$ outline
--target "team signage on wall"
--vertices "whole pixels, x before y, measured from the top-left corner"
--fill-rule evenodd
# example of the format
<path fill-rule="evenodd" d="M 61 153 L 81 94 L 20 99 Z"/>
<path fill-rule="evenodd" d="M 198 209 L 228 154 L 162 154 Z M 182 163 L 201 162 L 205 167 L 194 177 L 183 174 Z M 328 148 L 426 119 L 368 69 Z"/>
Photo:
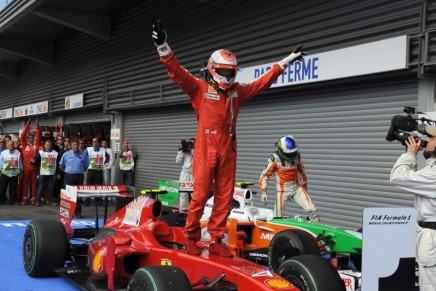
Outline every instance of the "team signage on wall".
<path fill-rule="evenodd" d="M 378 41 L 364 44 L 322 53 L 310 55 L 310 48 L 307 48 L 308 55 L 303 62 L 296 61 L 289 66 L 271 87 L 279 87 L 344 78 L 403 69 L 407 69 L 407 36 L 405 35 Z M 259 77 L 272 68 L 273 64 L 262 64 L 238 70 L 236 81 L 243 83 L 247 83 Z"/>
<path fill-rule="evenodd" d="M 120 128 L 112 128 L 110 132 L 110 136 L 111 140 L 119 140 L 120 138 Z"/>
<path fill-rule="evenodd" d="M 83 93 L 79 94 L 77 94 L 65 97 L 65 110 L 79 108 L 83 107 Z"/>
<path fill-rule="evenodd" d="M 13 108 L 6 108 L 8 109 L 4 109 L 0 110 L 0 119 L 9 119 L 13 117 Z"/>
<path fill-rule="evenodd" d="M 42 114 L 48 113 L 48 101 L 42 101 L 42 102 L 14 107 L 13 113 L 14 117 L 21 117 L 33 115 Z"/>

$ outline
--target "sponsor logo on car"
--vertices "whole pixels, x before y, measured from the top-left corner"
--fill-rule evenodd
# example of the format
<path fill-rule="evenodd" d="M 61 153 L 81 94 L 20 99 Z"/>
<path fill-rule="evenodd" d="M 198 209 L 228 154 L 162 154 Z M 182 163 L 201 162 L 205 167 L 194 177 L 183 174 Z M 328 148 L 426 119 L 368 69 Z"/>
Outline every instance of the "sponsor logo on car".
<path fill-rule="evenodd" d="M 166 258 L 162 258 L 161 261 L 161 265 L 166 266 L 170 266 L 172 265 L 172 261 Z"/>
<path fill-rule="evenodd" d="M 122 221 L 123 224 L 138 226 L 144 205 L 148 199 L 152 199 L 150 197 L 140 196 L 126 206 L 126 212 L 124 217 Z"/>
<path fill-rule="evenodd" d="M 263 271 L 258 273 L 253 274 L 252 277 L 262 277 L 266 276 L 269 277 L 273 277 L 273 275 L 270 271 L 266 270 L 267 271 Z"/>
<path fill-rule="evenodd" d="M 245 196 L 245 192 L 248 190 L 241 190 L 235 189 L 233 195 L 234 196 L 239 197 L 243 197 Z"/>
<path fill-rule="evenodd" d="M 62 207 L 69 208 L 67 209 L 71 208 L 71 204 L 63 200 L 61 200 L 60 205 Z"/>
<path fill-rule="evenodd" d="M 94 192 L 111 191 L 119 191 L 118 186 L 104 185 L 106 186 L 100 185 L 80 185 L 76 186 L 78 191 Z"/>
<path fill-rule="evenodd" d="M 101 272 L 103 269 L 103 260 L 104 250 L 106 249 L 100 249 L 95 255 L 92 262 L 92 270 L 96 273 L 101 273 Z"/>
<path fill-rule="evenodd" d="M 193 182 L 180 182 L 179 185 L 179 191 L 192 191 L 193 189 Z"/>
<path fill-rule="evenodd" d="M 72 198 L 69 194 L 69 193 L 64 190 L 62 191 L 61 192 L 61 199 L 65 199 L 71 201 L 72 199 Z"/>
<path fill-rule="evenodd" d="M 248 256 L 253 257 L 269 258 L 268 257 L 268 255 L 267 254 L 259 253 L 250 252 L 248 255 Z"/>
<path fill-rule="evenodd" d="M 70 217 L 70 213 L 69 210 L 61 207 L 60 210 L 60 215 L 66 218 L 69 218 Z"/>
<path fill-rule="evenodd" d="M 290 288 L 291 284 L 287 281 L 283 279 L 269 279 L 264 281 L 266 286 L 275 288 L 280 290 L 281 289 L 286 289 Z"/>
<path fill-rule="evenodd" d="M 270 233 L 261 233 L 261 237 L 259 238 L 267 240 L 272 240 L 274 236 L 274 234 Z"/>

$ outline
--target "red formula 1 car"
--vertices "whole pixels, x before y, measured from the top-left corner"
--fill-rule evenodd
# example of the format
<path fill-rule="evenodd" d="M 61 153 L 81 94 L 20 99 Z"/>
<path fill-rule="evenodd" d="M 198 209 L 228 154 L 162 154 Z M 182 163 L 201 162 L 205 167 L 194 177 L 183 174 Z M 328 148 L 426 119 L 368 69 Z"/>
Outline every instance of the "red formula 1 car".
<path fill-rule="evenodd" d="M 175 290 L 179 291 L 190 290 L 250 290 L 286 290 L 295 291 L 304 289 L 295 286 L 305 286 L 308 280 L 315 281 L 319 291 L 343 290 L 343 284 L 334 269 L 319 256 L 306 255 L 293 258 L 280 265 L 280 276 L 252 262 L 239 257 L 226 258 L 211 254 L 205 249 L 200 256 L 189 256 L 185 250 L 186 239 L 182 228 L 169 226 L 166 222 L 159 220 L 162 213 L 162 203 L 156 196 L 165 192 L 157 190 L 141 191 L 144 195 L 136 197 L 131 188 L 123 186 L 68 186 L 61 194 L 60 221 L 43 220 L 31 221 L 25 231 L 23 243 L 23 262 L 25 271 L 32 277 L 48 276 L 56 273 L 65 277 L 83 290 L 152 290 L 156 291 Z M 74 229 L 69 226 L 75 209 L 77 197 L 124 197 L 133 200 L 106 220 L 104 225 L 99 229 L 97 220 L 96 228 Z"/>

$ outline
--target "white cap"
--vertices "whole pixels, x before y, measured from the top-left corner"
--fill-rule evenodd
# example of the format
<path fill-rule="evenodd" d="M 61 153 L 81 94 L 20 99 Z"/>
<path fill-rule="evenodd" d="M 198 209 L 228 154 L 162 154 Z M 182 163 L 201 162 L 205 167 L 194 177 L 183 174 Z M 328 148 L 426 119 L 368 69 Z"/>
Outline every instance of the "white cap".
<path fill-rule="evenodd" d="M 425 127 L 425 131 L 428 135 L 435 136 L 436 138 L 436 127 L 428 125 Z"/>

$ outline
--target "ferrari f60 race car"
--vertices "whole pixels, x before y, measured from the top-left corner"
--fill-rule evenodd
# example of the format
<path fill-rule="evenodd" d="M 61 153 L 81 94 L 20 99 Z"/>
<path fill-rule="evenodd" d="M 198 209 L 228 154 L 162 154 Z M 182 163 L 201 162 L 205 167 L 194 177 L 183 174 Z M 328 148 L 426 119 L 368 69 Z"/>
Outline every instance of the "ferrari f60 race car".
<path fill-rule="evenodd" d="M 319 223 L 310 222 L 302 217 L 280 218 L 274 217 L 272 209 L 254 207 L 252 199 L 254 192 L 247 187 L 253 182 L 242 182 L 234 189 L 232 208 L 227 221 L 227 240 L 223 240 L 233 249 L 234 254 L 255 262 L 267 265 L 272 271 L 277 272 L 281 264 L 296 256 L 308 254 L 321 255 L 335 267 L 343 280 L 347 291 L 355 291 L 361 289 L 361 262 L 362 236 L 361 232 L 348 230 L 341 227 Z M 213 196 L 207 202 L 204 213 L 201 219 L 202 223 L 202 237 L 207 240 L 209 236 L 207 229 L 207 222 L 212 212 Z"/>
<path fill-rule="evenodd" d="M 162 214 L 162 204 L 157 196 L 165 192 L 157 190 L 141 191 L 142 195 L 136 196 L 132 189 L 125 186 L 68 186 L 61 192 L 60 221 L 43 220 L 31 221 L 25 231 L 22 248 L 24 269 L 30 277 L 48 276 L 56 273 L 65 277 L 83 290 L 149 290 L 158 291 L 175 290 L 179 291 L 192 290 L 276 290 L 314 290 L 325 291 L 344 290 L 343 284 L 334 268 L 324 260 L 315 255 L 296 256 L 280 265 L 277 270 L 281 276 L 266 269 L 262 266 L 240 257 L 228 258 L 210 254 L 206 248 L 200 256 L 190 256 L 185 252 L 186 238 L 182 228 L 169 226 L 166 222 L 159 220 Z M 100 230 L 97 223 L 96 228 L 74 229 L 70 225 L 78 198 L 101 197 L 129 197 L 133 200 L 107 219 Z M 308 289 L 309 285 L 317 288 Z"/>

